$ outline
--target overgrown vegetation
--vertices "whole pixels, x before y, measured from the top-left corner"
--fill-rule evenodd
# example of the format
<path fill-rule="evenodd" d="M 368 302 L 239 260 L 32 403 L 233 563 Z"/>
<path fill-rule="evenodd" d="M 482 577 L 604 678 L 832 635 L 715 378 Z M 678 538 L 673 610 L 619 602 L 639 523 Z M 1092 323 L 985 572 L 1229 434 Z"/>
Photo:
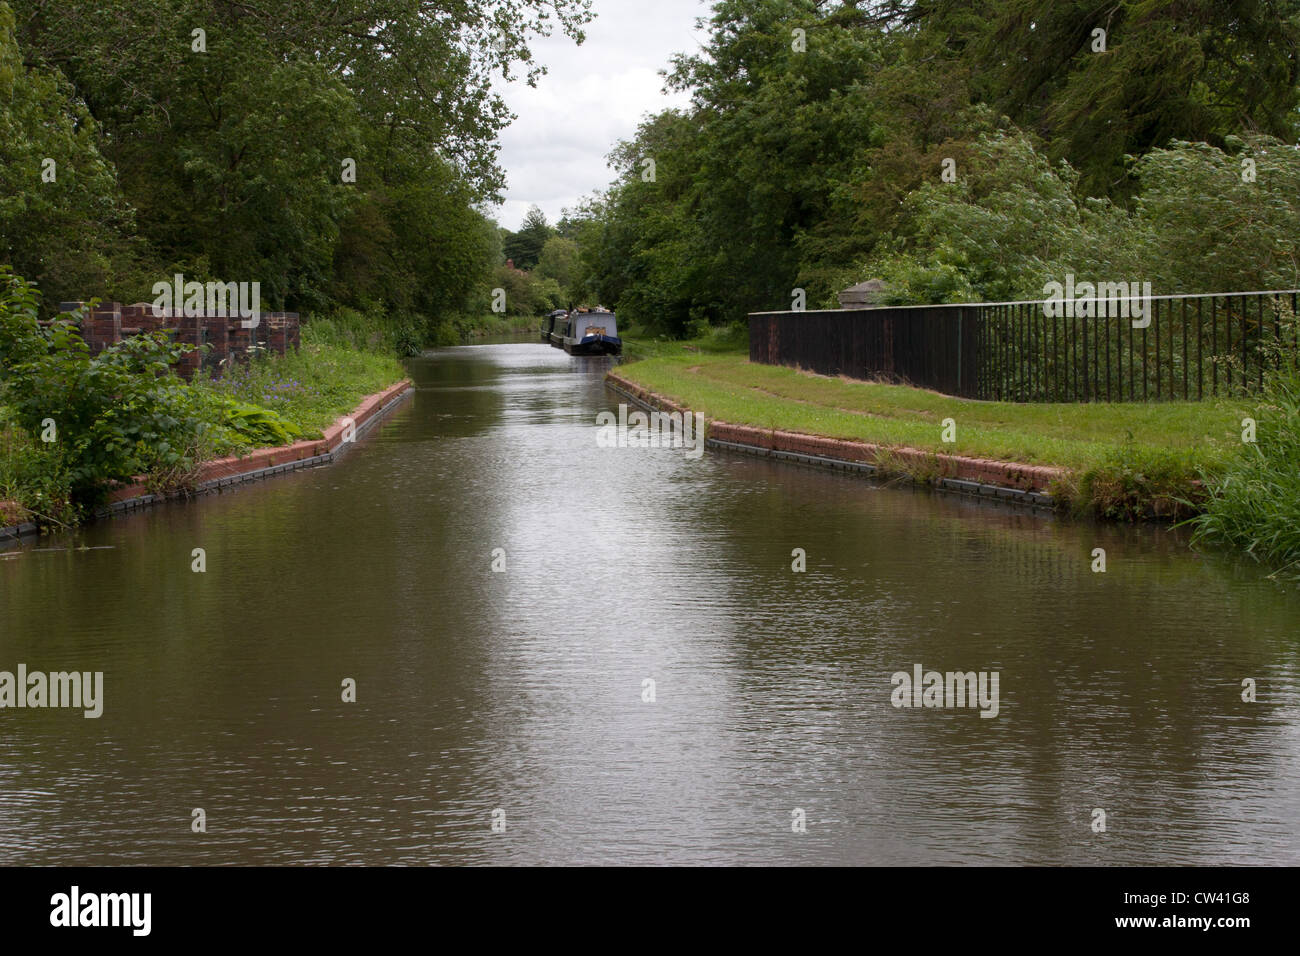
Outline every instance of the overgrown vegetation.
<path fill-rule="evenodd" d="M 1250 416 L 1255 423 L 1255 442 L 1241 442 L 1241 451 L 1222 475 L 1208 476 L 1209 492 L 1202 511 L 1190 521 L 1197 542 L 1209 546 L 1229 548 L 1247 555 L 1272 569 L 1277 576 L 1300 581 L 1300 373 L 1294 353 L 1276 352 L 1273 371 L 1266 376 L 1264 390 Z"/>
<path fill-rule="evenodd" d="M 38 296 L 34 288 L 0 265 L 0 386 L 10 419 L 30 437 L 59 445 L 59 454 L 46 460 L 57 464 L 66 477 L 73 502 L 95 505 L 110 482 L 129 481 L 134 474 L 185 473 L 207 452 L 207 440 L 202 401 L 173 373 L 172 364 L 186 351 L 160 332 L 137 336 L 92 356 L 73 321 L 62 317 L 43 326 L 38 320 Z"/>
<path fill-rule="evenodd" d="M 195 388 L 273 414 L 282 426 L 265 417 L 240 420 L 239 439 L 222 450 L 236 451 L 284 443 L 279 435 L 268 435 L 276 441 L 257 441 L 264 428 L 287 427 L 290 438 L 317 437 L 323 429 L 353 410 L 360 398 L 382 390 L 403 377 L 402 365 L 381 345 L 360 349 L 336 343 L 328 332 L 321 334 L 313 324 L 304 329 L 301 350 L 281 356 L 263 356 L 236 366 L 219 379 L 206 379 L 196 383 Z"/>
<path fill-rule="evenodd" d="M 328 322 L 304 328 L 302 349 L 282 356 L 262 354 L 232 368 L 220 379 L 199 378 L 188 384 L 177 377 L 172 364 L 186 350 L 161 333 L 133 337 L 92 356 L 71 319 L 40 322 L 39 297 L 34 287 L 0 266 L 0 501 L 18 502 L 22 515 L 5 515 L 6 522 L 29 517 L 48 525 L 77 523 L 116 485 L 143 477 L 151 492 L 168 493 L 190 488 L 199 465 L 210 457 L 289 443 L 300 438 L 318 437 L 322 429 L 353 409 L 361 397 L 381 390 L 401 378 L 404 373 L 385 340 L 356 319 L 344 327 Z M 343 327 L 363 336 L 362 348 L 347 339 Z"/>

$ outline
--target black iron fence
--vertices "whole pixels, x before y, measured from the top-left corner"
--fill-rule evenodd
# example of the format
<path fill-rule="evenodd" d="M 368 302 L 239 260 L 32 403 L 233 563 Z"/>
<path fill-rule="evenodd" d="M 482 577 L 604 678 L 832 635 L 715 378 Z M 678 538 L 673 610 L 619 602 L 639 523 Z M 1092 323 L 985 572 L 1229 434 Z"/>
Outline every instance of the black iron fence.
<path fill-rule="evenodd" d="M 1023 402 L 1198 400 L 1248 392 L 1261 386 L 1266 369 L 1294 357 L 1300 349 L 1300 328 L 1296 321 L 1299 292 L 1292 290 L 1208 295 L 1132 297 L 750 314 L 750 361 L 799 367 L 824 374 L 904 383 L 968 398 Z"/>

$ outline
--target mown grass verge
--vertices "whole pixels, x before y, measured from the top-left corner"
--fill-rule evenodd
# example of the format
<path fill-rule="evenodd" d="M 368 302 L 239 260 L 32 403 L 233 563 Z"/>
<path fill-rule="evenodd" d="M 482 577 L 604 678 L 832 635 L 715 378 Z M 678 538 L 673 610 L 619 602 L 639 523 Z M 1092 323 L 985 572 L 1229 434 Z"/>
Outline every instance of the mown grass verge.
<path fill-rule="evenodd" d="M 1240 421 L 1250 410 L 1246 400 L 1192 403 L 1026 404 L 969 401 L 914 388 L 822 376 L 787 368 L 749 363 L 744 352 L 718 346 L 717 335 L 701 343 L 655 343 L 643 349 L 634 343 L 628 354 L 652 356 L 620 366 L 619 374 L 707 416 L 725 422 L 933 452 L 1065 468 L 1070 477 L 1050 490 L 1063 506 L 1119 519 L 1191 513 L 1204 498 L 1203 478 L 1221 474 L 1241 451 Z M 943 420 L 951 418 L 956 426 L 956 442 L 943 442 Z"/>

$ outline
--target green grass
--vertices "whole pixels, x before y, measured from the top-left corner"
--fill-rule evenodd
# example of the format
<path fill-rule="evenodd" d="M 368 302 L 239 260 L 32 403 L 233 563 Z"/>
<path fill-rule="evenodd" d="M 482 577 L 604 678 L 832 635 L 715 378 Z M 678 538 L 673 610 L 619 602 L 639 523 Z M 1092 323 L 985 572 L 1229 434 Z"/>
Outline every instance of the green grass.
<path fill-rule="evenodd" d="M 1072 473 L 1069 480 L 1053 490 L 1059 498 L 1117 517 L 1137 516 L 1159 500 L 1175 497 L 1196 498 L 1200 473 L 1219 474 L 1241 449 L 1239 422 L 1247 412 L 1246 402 L 1070 404 L 1022 404 L 970 401 L 911 387 L 871 383 L 817 375 L 788 368 L 749 363 L 745 353 L 735 350 L 711 350 L 696 343 L 657 344 L 647 351 L 656 356 L 620 367 L 619 373 L 643 387 L 671 397 L 692 410 L 725 422 L 951 454 L 1061 467 Z M 949 417 L 956 423 L 956 443 L 942 442 L 942 422 Z"/>
<path fill-rule="evenodd" d="M 467 337 L 472 340 L 490 337 L 527 333 L 538 333 L 542 320 L 540 316 L 490 314 L 485 316 L 467 317 L 456 323 L 456 328 L 465 328 Z"/>
<path fill-rule="evenodd" d="M 743 354 L 748 352 L 748 327 L 740 322 L 729 326 L 711 328 L 703 335 L 684 341 L 650 336 L 641 328 L 631 325 L 619 331 L 624 344 L 624 353 L 632 362 L 653 358 L 680 356 L 684 354 Z"/>
<path fill-rule="evenodd" d="M 259 357 L 248 363 L 237 365 L 221 379 L 196 381 L 195 386 L 273 411 L 299 429 L 306 438 L 320 437 L 322 430 L 353 410 L 365 396 L 381 391 L 406 376 L 401 364 L 391 353 L 359 350 L 320 342 L 310 326 L 304 328 L 300 351 Z"/>

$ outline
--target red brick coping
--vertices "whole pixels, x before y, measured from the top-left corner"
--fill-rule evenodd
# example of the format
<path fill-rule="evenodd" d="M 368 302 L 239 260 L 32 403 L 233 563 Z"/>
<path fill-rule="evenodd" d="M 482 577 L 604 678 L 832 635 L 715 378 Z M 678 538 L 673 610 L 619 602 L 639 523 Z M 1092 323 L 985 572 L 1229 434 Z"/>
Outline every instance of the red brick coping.
<path fill-rule="evenodd" d="M 871 464 L 876 464 L 882 457 L 888 462 L 918 465 L 922 470 L 935 472 L 937 476 L 1026 492 L 1046 493 L 1051 482 L 1066 477 L 1069 472 L 1064 468 L 1008 462 L 954 455 L 754 427 L 708 420 L 707 439 L 758 447 L 774 451 Z M 688 412 L 678 403 L 611 372 L 606 379 L 646 404 L 670 412 Z"/>

